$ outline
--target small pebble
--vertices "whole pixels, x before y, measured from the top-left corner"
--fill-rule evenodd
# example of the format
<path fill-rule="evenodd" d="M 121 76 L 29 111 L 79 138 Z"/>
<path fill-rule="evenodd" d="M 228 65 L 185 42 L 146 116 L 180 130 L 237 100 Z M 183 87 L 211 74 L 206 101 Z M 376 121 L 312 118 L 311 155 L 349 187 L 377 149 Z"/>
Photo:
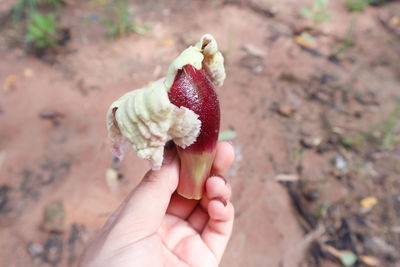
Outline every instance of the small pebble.
<path fill-rule="evenodd" d="M 322 139 L 319 137 L 313 138 L 309 137 L 305 137 L 300 140 L 301 145 L 305 148 L 311 148 L 316 147 L 320 144 L 321 144 Z"/>
<path fill-rule="evenodd" d="M 33 256 L 35 257 L 41 255 L 41 254 L 43 251 L 43 246 L 42 244 L 32 243 L 33 244 L 29 244 L 28 249 L 29 253 Z"/>
<path fill-rule="evenodd" d="M 290 105 L 282 105 L 284 106 L 279 106 L 277 111 L 278 111 L 279 114 L 286 117 L 291 117 L 296 112 L 296 108 L 294 106 Z"/>
<path fill-rule="evenodd" d="M 345 170 L 347 167 L 347 163 L 345 159 L 340 155 L 336 155 L 333 159 L 333 163 L 336 168 L 340 170 Z"/>

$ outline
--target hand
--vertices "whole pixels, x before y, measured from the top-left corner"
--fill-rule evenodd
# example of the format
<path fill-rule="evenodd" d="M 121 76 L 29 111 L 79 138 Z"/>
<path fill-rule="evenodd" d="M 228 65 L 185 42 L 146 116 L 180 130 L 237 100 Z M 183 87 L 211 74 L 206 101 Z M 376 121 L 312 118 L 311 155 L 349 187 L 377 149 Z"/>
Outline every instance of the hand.
<path fill-rule="evenodd" d="M 142 181 L 130 194 L 111 217 L 98 235 L 91 243 L 82 256 L 80 267 L 111 267 L 145 266 L 157 267 L 162 266 L 181 267 L 209 267 L 218 266 L 232 231 L 234 215 L 234 208 L 230 201 L 231 190 L 225 179 L 217 175 L 211 176 L 206 182 L 206 191 L 200 201 L 185 199 L 176 193 L 179 177 L 179 160 L 174 149 L 172 159 L 169 164 L 164 164 L 160 170 L 148 172 Z M 224 174 L 232 163 L 234 159 L 233 147 L 228 143 L 222 142 L 217 145 L 216 155 L 211 173 Z"/>

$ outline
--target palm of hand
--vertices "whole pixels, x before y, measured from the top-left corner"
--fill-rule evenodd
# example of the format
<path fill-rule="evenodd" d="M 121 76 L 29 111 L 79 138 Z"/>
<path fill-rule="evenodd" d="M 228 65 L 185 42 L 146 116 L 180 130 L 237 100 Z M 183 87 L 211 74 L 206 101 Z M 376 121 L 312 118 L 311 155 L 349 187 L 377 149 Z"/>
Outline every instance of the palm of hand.
<path fill-rule="evenodd" d="M 226 245 L 220 244 L 215 240 L 216 236 L 226 234 L 218 231 L 218 225 L 215 225 L 215 219 L 209 217 L 208 208 L 215 216 L 215 211 L 219 212 L 223 210 L 227 202 L 223 200 L 222 196 L 210 203 L 210 200 L 206 195 L 201 201 L 187 200 L 175 194 L 159 229 L 157 232 L 162 248 L 165 266 L 217 266 Z M 216 178 L 209 183 L 219 184 L 221 188 L 226 187 Z M 228 197 L 229 192 L 226 192 L 225 197 Z M 225 215 L 219 213 L 218 216 Z M 230 233 L 229 228 L 226 233 Z"/>
<path fill-rule="evenodd" d="M 223 237 L 231 234 L 231 223 L 224 220 L 233 214 L 233 207 L 224 199 L 229 199 L 230 195 L 230 189 L 219 177 L 211 177 L 207 182 L 207 187 L 211 188 L 201 201 L 189 200 L 177 195 L 176 193 L 172 196 L 170 204 L 165 215 L 162 220 L 158 229 L 145 237 L 119 251 L 120 253 L 117 258 L 121 259 L 123 258 L 130 259 L 125 261 L 132 263 L 128 266 L 147 266 L 188 267 L 203 266 L 212 267 L 217 266 L 221 258 L 226 245 L 226 238 Z"/>
<path fill-rule="evenodd" d="M 206 266 L 217 266 L 217 259 L 201 238 L 201 234 L 194 229 L 188 222 L 175 216 L 167 215 L 160 229 L 163 229 L 163 233 L 157 233 L 162 243 L 164 262 L 167 266 L 194 266 L 198 265 L 199 257 L 207 257 L 206 261 L 210 263 Z"/>
<path fill-rule="evenodd" d="M 153 267 L 163 266 L 168 267 L 216 267 L 220 261 L 232 231 L 234 213 L 233 204 L 229 201 L 231 194 L 231 189 L 222 176 L 215 175 L 208 178 L 205 185 L 205 193 L 200 201 L 185 199 L 175 192 L 178 183 L 179 171 L 179 164 L 177 158 L 173 162 L 162 167 L 160 171 L 154 172 L 149 172 L 139 185 L 131 193 L 109 219 L 100 232 L 83 254 L 79 266 L 84 267 L 101 267 L 105 266 L 126 267 L 136 266 Z M 227 143 L 218 143 L 212 173 L 225 173 L 233 161 L 233 147 Z"/>

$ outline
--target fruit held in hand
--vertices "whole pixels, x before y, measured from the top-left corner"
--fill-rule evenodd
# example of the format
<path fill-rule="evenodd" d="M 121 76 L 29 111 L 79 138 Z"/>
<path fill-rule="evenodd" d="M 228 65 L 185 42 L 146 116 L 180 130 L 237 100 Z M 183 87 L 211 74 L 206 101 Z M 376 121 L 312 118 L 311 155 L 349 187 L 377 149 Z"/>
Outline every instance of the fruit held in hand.
<path fill-rule="evenodd" d="M 124 95 L 110 106 L 107 116 L 107 125 L 113 144 L 113 152 L 121 158 L 128 147 L 133 147 L 139 157 L 150 160 L 154 169 L 160 168 L 162 163 L 164 145 L 167 141 L 172 139 L 178 147 L 178 153 L 181 162 L 180 179 L 177 192 L 187 198 L 200 199 L 203 193 L 205 181 L 209 175 L 214 156 L 219 133 L 220 117 L 219 102 L 213 85 L 221 86 L 225 78 L 224 61 L 222 55 L 218 50 L 215 39 L 211 35 L 205 34 L 199 43 L 184 50 L 174 61 L 170 66 L 166 78 L 150 84 L 148 87 L 135 90 Z"/>
<path fill-rule="evenodd" d="M 194 143 L 185 149 L 178 147 L 178 152 L 181 162 L 180 180 L 177 191 L 184 197 L 197 199 L 201 198 L 203 191 L 204 183 L 210 173 L 212 163 L 214 159 L 216 146 L 218 139 L 220 120 L 220 111 L 219 102 L 213 85 L 206 73 L 203 69 L 198 70 L 190 65 L 186 65 L 177 74 L 174 82 L 168 94 L 171 103 L 177 106 L 182 106 L 187 108 L 198 114 L 201 125 L 200 133 Z"/>

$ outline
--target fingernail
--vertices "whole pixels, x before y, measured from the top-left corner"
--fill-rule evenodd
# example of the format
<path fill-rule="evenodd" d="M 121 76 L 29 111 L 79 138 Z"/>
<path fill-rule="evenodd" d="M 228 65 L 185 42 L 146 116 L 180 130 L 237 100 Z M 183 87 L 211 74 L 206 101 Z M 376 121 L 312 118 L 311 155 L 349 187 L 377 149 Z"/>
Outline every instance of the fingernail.
<path fill-rule="evenodd" d="M 219 174 L 212 174 L 211 177 L 218 177 L 222 179 L 224 182 L 226 186 L 227 182 L 226 178 Z"/>
<path fill-rule="evenodd" d="M 216 200 L 222 203 L 224 206 L 225 208 L 227 205 L 227 201 L 225 199 L 218 197 L 216 197 L 211 200 Z"/>

